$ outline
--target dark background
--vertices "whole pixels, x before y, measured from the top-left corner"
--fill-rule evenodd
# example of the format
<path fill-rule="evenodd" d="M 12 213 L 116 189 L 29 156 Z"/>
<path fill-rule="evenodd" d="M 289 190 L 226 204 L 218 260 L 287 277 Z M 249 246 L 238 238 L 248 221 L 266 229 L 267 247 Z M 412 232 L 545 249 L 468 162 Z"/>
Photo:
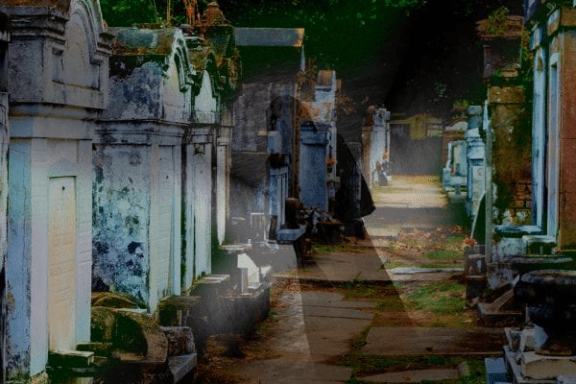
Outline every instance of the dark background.
<path fill-rule="evenodd" d="M 523 15 L 522 2 L 518 0 L 473 0 L 469 1 L 425 0 L 219 0 L 220 8 L 235 27 L 301 27 L 306 29 L 305 50 L 311 66 L 321 69 L 335 69 L 339 78 L 343 79 L 343 92 L 352 99 L 355 111 L 351 114 L 339 113 L 338 129 L 347 141 L 359 141 L 365 110 L 371 105 L 383 105 L 399 117 L 408 117 L 417 113 L 429 113 L 441 118 L 449 118 L 454 100 L 465 99 L 472 103 L 482 103 L 485 97 L 485 89 L 482 82 L 482 45 L 476 34 L 476 22 L 485 18 L 499 7 L 506 6 L 512 15 Z M 166 0 L 101 0 L 104 16 L 110 26 L 129 26 L 136 22 L 166 22 Z M 171 0 L 172 24 L 177 25 L 184 22 L 182 0 Z M 202 11 L 208 1 L 199 0 L 199 6 Z"/>

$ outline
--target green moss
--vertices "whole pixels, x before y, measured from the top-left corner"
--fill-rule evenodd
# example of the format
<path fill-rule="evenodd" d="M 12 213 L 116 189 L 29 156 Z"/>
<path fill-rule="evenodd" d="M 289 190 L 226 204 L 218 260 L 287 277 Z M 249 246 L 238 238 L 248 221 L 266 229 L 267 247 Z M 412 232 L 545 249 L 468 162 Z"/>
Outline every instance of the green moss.
<path fill-rule="evenodd" d="M 90 324 L 91 328 L 91 342 L 109 342 L 113 340 L 116 320 L 114 314 L 111 309 L 104 307 L 93 307 L 91 313 L 91 320 Z"/>

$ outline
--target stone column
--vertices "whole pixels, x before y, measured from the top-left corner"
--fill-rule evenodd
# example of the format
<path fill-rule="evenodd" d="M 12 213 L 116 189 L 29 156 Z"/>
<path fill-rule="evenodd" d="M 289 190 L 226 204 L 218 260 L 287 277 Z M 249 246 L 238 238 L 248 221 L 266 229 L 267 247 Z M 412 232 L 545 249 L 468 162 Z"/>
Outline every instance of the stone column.
<path fill-rule="evenodd" d="M 485 146 L 480 135 L 482 107 L 478 106 L 470 106 L 467 111 L 469 116 L 468 125 L 468 131 L 466 132 L 467 150 L 467 164 L 468 168 L 467 175 L 467 186 L 468 194 L 466 204 L 466 208 L 470 217 L 474 217 L 479 207 L 480 201 L 485 189 L 484 182 L 485 162 L 484 164 L 485 154 Z"/>

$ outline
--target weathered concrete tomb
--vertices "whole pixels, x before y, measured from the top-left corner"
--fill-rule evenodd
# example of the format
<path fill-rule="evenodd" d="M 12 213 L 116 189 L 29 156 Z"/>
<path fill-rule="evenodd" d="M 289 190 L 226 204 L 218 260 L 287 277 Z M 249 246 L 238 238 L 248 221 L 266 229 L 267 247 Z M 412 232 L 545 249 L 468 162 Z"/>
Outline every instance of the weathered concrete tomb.
<path fill-rule="evenodd" d="M 225 97 L 236 87 L 236 78 L 220 75 L 238 67 L 231 27 L 215 27 L 220 40 L 211 46 L 209 37 L 203 38 L 185 33 L 180 28 L 149 29 L 117 28 L 110 65 L 110 107 L 102 114 L 93 156 L 94 177 L 93 188 L 94 197 L 93 212 L 95 225 L 93 243 L 94 261 L 93 290 L 118 290 L 144 301 L 152 312 L 160 300 L 171 295 L 177 295 L 190 288 L 194 279 L 211 272 L 212 245 L 223 242 L 227 214 L 229 167 L 230 158 L 228 146 L 232 125 L 232 110 L 227 108 Z M 223 63 L 219 69 L 217 60 Z"/>
<path fill-rule="evenodd" d="M 370 106 L 367 111 L 364 125 L 362 129 L 363 153 L 363 162 L 364 175 L 369 185 L 383 185 L 391 178 L 390 161 L 390 128 L 389 121 L 391 116 L 391 112 L 381 107 Z"/>
<path fill-rule="evenodd" d="M 300 133 L 297 113 L 300 103 L 299 98 L 298 73 L 304 69 L 303 29 L 236 28 L 235 37 L 243 58 L 243 86 L 235 103 L 236 117 L 235 131 L 232 140 L 232 182 L 233 194 L 237 197 L 231 206 L 232 216 L 248 220 L 255 233 L 249 236 L 260 242 L 286 225 L 285 202 L 287 198 L 299 198 L 299 189 Z M 240 230 L 233 235 L 244 242 L 248 236 Z M 267 231 L 272 224 L 273 230 Z"/>
<path fill-rule="evenodd" d="M 46 2 L 30 0 L 3 2 L 0 10 L 9 15 L 11 26 L 11 39 L 7 56 L 8 65 L 7 72 L 8 82 L 2 82 L 10 95 L 9 117 L 10 127 L 10 161 L 8 171 L 10 206 L 8 212 L 8 228 L 7 279 L 8 309 L 6 350 L 8 380 L 45 382 L 49 350 L 73 350 L 76 344 L 90 340 L 90 303 L 92 211 L 91 189 L 92 179 L 92 141 L 98 115 L 107 106 L 108 62 L 108 45 L 106 32 L 98 4 L 91 1 L 74 0 Z"/>
<path fill-rule="evenodd" d="M 106 354 L 107 347 L 89 342 L 109 343 L 90 331 L 104 309 L 95 310 L 91 320 L 91 307 L 114 306 L 125 299 L 98 300 L 91 304 L 92 291 L 122 292 L 145 308 L 129 306 L 110 310 L 116 320 L 122 322 L 124 310 L 146 319 L 145 313 L 154 313 L 161 299 L 190 290 L 193 281 L 212 272 L 213 247 L 223 243 L 229 214 L 230 141 L 235 118 L 229 103 L 239 79 L 239 56 L 235 46 L 233 29 L 213 3 L 196 28 L 106 28 L 98 2 L 80 0 L 52 1 L 4 1 L 0 8 L 0 305 L 3 314 L 0 320 L 0 382 L 44 382 L 59 369 L 79 360 L 86 370 L 72 372 L 83 377 L 94 372 L 94 352 Z M 169 365 L 174 378 L 183 376 L 195 366 L 195 354 L 188 347 L 186 356 L 171 360 L 166 351 L 153 358 L 151 349 L 146 361 Z M 171 339 L 171 330 L 159 331 L 157 323 L 145 325 L 145 336 Z"/>
<path fill-rule="evenodd" d="M 93 252 L 94 290 L 118 290 L 144 301 L 153 309 L 160 298 L 168 295 L 180 293 L 180 210 L 181 145 L 184 128 L 190 117 L 191 103 L 189 90 L 192 82 L 184 65 L 188 62 L 184 37 L 180 29 L 147 30 L 143 29 L 118 29 L 114 46 L 114 54 L 110 61 L 110 107 L 102 114 L 93 151 L 94 178 L 93 183 L 93 213 L 94 219 Z"/>
<path fill-rule="evenodd" d="M 8 112 L 7 73 L 7 54 L 8 44 L 10 40 L 10 34 L 8 30 L 8 16 L 0 11 L 0 383 L 4 383 L 5 379 L 6 337 L 6 266 L 7 246 L 7 218 L 6 220 L 8 182 L 7 175 L 8 171 L 7 158 L 9 139 Z"/>

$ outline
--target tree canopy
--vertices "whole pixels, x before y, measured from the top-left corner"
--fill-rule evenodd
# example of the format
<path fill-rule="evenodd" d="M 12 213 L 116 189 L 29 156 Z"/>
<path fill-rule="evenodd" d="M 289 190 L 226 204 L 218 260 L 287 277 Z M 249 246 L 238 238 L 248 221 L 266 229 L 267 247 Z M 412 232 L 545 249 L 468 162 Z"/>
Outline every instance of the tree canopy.
<path fill-rule="evenodd" d="M 392 38 L 398 26 L 413 9 L 423 6 L 427 0 L 249 0 L 219 0 L 218 4 L 235 27 L 257 27 L 306 28 L 305 43 L 307 55 L 316 59 L 318 65 L 323 68 L 336 68 L 351 65 L 362 60 L 371 50 L 378 49 L 378 44 L 387 39 Z M 178 25 L 185 22 L 183 0 L 100 0 L 105 20 L 111 26 L 129 26 L 140 23 L 160 23 Z M 210 0 L 198 0 L 201 12 Z M 169 6 L 171 18 L 167 23 Z"/>

